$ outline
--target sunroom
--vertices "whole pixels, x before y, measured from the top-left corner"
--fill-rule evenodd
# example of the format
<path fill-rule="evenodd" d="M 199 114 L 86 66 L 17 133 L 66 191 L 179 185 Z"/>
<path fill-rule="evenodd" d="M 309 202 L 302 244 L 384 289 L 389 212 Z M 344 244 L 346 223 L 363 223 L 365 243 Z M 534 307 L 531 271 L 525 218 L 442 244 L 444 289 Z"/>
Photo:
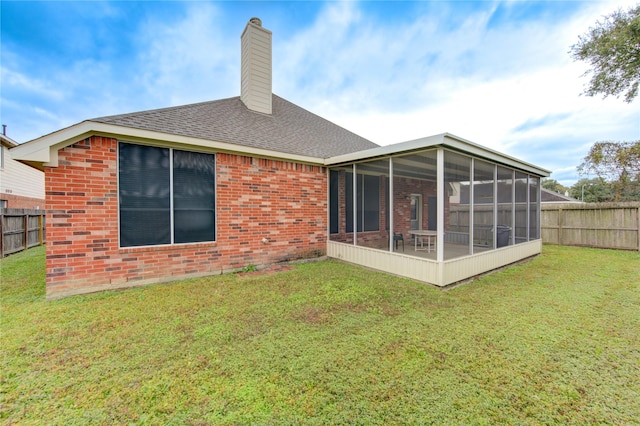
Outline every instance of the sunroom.
<path fill-rule="evenodd" d="M 329 236 L 327 246 L 327 256 L 440 286 L 448 286 L 475 276 L 539 254 L 542 248 L 540 226 L 540 178 L 549 175 L 549 171 L 449 134 L 440 135 L 331 158 L 327 162 L 329 169 Z"/>

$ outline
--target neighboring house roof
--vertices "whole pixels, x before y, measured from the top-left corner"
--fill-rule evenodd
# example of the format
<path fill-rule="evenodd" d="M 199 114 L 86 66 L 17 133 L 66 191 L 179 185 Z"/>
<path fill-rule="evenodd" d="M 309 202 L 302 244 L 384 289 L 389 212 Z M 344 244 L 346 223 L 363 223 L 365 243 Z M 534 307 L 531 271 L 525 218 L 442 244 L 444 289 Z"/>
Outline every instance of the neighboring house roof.
<path fill-rule="evenodd" d="M 2 145 L 7 147 L 10 148 L 14 147 L 18 145 L 18 143 L 11 138 L 6 135 L 2 133 L 0 133 L 0 141 Z"/>
<path fill-rule="evenodd" d="M 546 202 L 559 202 L 566 203 L 570 202 L 575 203 L 580 203 L 581 201 L 565 195 L 551 191 L 545 188 L 541 188 L 541 202 L 545 203 Z"/>
<path fill-rule="evenodd" d="M 175 107 L 91 119 L 91 121 L 121 126 L 226 143 L 242 146 L 313 157 L 324 158 L 372 148 L 378 145 L 306 110 L 274 94 L 272 115 L 259 113 L 249 110 L 238 97 Z"/>
<path fill-rule="evenodd" d="M 19 145 L 17 142 L 5 134 L 0 132 L 0 141 L 1 145 L 9 149 L 13 148 Z M 27 161 L 20 161 L 24 164 L 33 168 L 37 170 L 42 171 L 42 167 L 36 164 L 31 163 Z M 0 160 L 4 165 L 4 158 L 2 158 L 4 151 L 0 152 Z"/>

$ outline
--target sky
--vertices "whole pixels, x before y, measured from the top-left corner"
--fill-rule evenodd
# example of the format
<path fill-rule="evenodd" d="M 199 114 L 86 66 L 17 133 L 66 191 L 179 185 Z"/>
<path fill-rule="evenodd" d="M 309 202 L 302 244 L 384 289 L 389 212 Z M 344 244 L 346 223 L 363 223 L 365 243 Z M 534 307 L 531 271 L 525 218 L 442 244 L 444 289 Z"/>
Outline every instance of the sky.
<path fill-rule="evenodd" d="M 240 36 L 249 18 L 258 16 L 273 35 L 273 93 L 383 146 L 447 132 L 552 171 L 551 177 L 568 187 L 582 177 L 575 171 L 593 143 L 600 141 L 630 141 L 640 139 L 640 99 L 628 104 L 621 98 L 588 97 L 581 94 L 590 78 L 583 76 L 589 65 L 571 59 L 570 49 L 587 30 L 616 9 L 628 9 L 636 0 L 566 1 L 258 1 L 185 1 L 81 1 L 0 1 L 0 118 L 9 136 L 20 144 L 91 118 L 240 96 Z"/>

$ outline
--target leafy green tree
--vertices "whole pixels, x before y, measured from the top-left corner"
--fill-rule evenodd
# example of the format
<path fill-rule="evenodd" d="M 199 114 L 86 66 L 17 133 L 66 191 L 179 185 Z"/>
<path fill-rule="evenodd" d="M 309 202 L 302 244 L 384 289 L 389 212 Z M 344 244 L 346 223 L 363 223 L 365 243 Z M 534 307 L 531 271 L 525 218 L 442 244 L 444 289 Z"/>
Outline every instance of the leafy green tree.
<path fill-rule="evenodd" d="M 595 26 L 590 28 L 585 34 L 579 37 L 579 42 L 572 46 L 570 52 L 574 60 L 586 61 L 592 68 L 585 73 L 585 75 L 593 74 L 591 80 L 583 93 L 589 96 L 603 94 L 605 98 L 610 95 L 618 97 L 623 92 L 627 103 L 631 102 L 638 93 L 640 81 L 640 3 L 626 11 L 620 9 L 605 17 L 603 21 L 597 21 Z"/>
<path fill-rule="evenodd" d="M 557 180 L 549 178 L 544 178 L 541 183 L 541 186 L 546 189 L 557 193 L 564 194 L 567 189 L 567 188 L 560 184 Z"/>
<path fill-rule="evenodd" d="M 613 201 L 622 201 L 623 194 L 629 191 L 629 187 L 640 178 L 640 140 L 633 142 L 614 142 L 610 141 L 596 142 L 591 148 L 589 152 L 578 167 L 578 172 L 583 175 L 594 174 L 601 179 L 610 183 L 613 185 L 614 195 Z"/>
<path fill-rule="evenodd" d="M 621 201 L 640 201 L 640 177 L 633 180 L 626 185 L 623 189 L 621 195 Z"/>
<path fill-rule="evenodd" d="M 592 179 L 586 178 L 581 179 L 569 188 L 569 195 L 573 198 L 587 202 L 593 203 L 598 202 L 609 202 L 613 200 L 614 194 L 612 186 L 601 178 L 594 178 Z"/>

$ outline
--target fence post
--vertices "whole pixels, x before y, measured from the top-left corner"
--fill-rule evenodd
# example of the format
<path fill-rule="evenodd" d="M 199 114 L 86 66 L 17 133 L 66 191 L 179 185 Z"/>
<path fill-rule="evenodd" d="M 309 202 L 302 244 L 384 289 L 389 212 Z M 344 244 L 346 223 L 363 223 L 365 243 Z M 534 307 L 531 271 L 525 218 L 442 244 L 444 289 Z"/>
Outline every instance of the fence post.
<path fill-rule="evenodd" d="M 43 233 L 44 235 L 43 226 L 43 215 L 39 215 L 38 218 L 38 232 L 39 244 L 40 246 L 43 245 Z"/>
<path fill-rule="evenodd" d="M 4 219 L 4 211 L 0 211 L 0 258 L 4 258 Z"/>
<path fill-rule="evenodd" d="M 638 207 L 637 212 L 637 219 L 638 237 L 638 251 L 640 251 L 640 207 Z"/>
<path fill-rule="evenodd" d="M 562 207 L 559 207 L 558 214 L 558 243 L 559 245 L 563 245 L 563 211 Z"/>
<path fill-rule="evenodd" d="M 28 233 L 29 217 L 28 213 L 25 213 L 24 220 L 24 235 L 23 233 L 24 250 L 28 249 L 28 241 L 29 237 Z"/>

